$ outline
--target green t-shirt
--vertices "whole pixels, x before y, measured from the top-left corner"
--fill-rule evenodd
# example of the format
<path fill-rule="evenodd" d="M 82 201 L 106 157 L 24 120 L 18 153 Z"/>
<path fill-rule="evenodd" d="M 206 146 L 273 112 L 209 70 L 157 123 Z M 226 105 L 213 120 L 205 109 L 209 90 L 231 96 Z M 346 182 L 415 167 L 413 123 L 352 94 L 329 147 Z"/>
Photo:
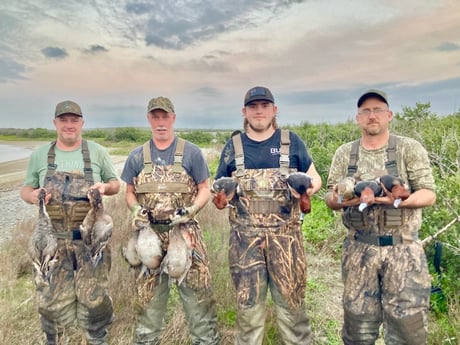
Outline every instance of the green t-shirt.
<path fill-rule="evenodd" d="M 118 179 L 117 174 L 107 151 L 103 146 L 91 141 L 87 141 L 90 154 L 91 166 L 93 170 L 93 175 L 94 183 L 101 182 L 108 182 L 109 180 Z M 48 167 L 48 154 L 51 144 L 49 143 L 38 147 L 31 155 L 25 179 L 24 185 L 36 188 L 43 187 Z M 60 171 L 83 174 L 84 165 L 81 147 L 72 151 L 62 151 L 55 146 L 55 163 L 57 166 L 56 171 Z"/>

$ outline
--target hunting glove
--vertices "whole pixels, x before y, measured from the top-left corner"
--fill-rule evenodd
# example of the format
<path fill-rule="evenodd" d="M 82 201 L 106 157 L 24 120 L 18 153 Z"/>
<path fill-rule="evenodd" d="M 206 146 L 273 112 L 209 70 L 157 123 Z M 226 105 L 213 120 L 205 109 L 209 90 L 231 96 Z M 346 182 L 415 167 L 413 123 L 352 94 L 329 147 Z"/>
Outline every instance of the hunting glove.
<path fill-rule="evenodd" d="M 199 205 L 193 204 L 192 206 L 181 209 L 176 210 L 176 211 L 175 215 L 171 217 L 171 221 L 170 226 L 174 226 L 178 224 L 186 223 L 189 221 L 197 214 L 200 209 Z"/>

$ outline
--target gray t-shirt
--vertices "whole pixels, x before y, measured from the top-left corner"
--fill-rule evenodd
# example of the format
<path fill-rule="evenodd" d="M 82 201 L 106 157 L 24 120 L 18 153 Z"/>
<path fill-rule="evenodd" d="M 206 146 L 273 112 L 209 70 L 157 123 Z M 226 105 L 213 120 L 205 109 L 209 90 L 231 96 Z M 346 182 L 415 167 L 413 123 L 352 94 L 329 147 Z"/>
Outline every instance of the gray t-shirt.
<path fill-rule="evenodd" d="M 210 177 L 209 169 L 205 158 L 200 148 L 191 142 L 185 141 L 182 165 L 188 175 L 192 177 L 197 185 Z M 143 146 L 141 145 L 133 150 L 129 155 L 126 161 L 120 178 L 128 184 L 133 184 L 133 179 L 140 174 L 144 167 Z M 152 164 L 161 165 L 174 165 L 174 155 L 178 139 L 177 136 L 173 142 L 166 150 L 160 150 L 155 147 L 153 140 L 149 140 L 150 146 Z"/>

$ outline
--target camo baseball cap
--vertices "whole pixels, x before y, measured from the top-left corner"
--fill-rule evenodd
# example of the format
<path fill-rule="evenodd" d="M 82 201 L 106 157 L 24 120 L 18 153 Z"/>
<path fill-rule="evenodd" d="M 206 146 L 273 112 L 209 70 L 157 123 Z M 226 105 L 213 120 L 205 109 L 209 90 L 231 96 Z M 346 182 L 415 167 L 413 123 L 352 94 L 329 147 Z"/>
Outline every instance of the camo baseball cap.
<path fill-rule="evenodd" d="M 68 100 L 61 102 L 56 105 L 55 116 L 55 118 L 66 114 L 73 114 L 82 117 L 82 112 L 80 106 L 76 103 L 72 101 Z"/>
<path fill-rule="evenodd" d="M 382 91 L 377 89 L 371 89 L 362 94 L 358 100 L 357 105 L 358 109 L 368 98 L 377 98 L 379 99 L 388 105 L 388 98 L 385 92 Z"/>
<path fill-rule="evenodd" d="M 247 91 L 247 92 L 244 99 L 244 106 L 246 106 L 250 103 L 254 101 L 261 100 L 270 101 L 268 102 L 274 103 L 274 98 L 271 92 L 268 88 L 260 86 L 256 86 Z"/>
<path fill-rule="evenodd" d="M 159 96 L 161 97 L 153 98 L 151 99 L 148 104 L 147 111 L 150 112 L 154 110 L 159 109 L 163 110 L 169 113 L 174 113 L 174 107 L 172 103 L 168 98 Z"/>

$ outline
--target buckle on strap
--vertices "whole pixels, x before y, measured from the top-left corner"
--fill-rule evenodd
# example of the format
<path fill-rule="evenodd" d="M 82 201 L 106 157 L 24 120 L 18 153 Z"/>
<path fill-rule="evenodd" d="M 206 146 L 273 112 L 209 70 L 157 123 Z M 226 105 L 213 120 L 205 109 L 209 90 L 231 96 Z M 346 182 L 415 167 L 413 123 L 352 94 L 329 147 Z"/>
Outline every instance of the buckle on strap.
<path fill-rule="evenodd" d="M 67 232 L 59 232 L 53 233 L 53 236 L 58 239 L 77 240 L 82 240 L 81 232 L 79 229 L 75 229 Z"/>
<path fill-rule="evenodd" d="M 401 236 L 383 235 L 363 235 L 358 233 L 354 233 L 354 238 L 356 241 L 368 244 L 379 246 L 390 246 L 394 245 L 401 244 L 403 243 L 403 239 Z"/>

